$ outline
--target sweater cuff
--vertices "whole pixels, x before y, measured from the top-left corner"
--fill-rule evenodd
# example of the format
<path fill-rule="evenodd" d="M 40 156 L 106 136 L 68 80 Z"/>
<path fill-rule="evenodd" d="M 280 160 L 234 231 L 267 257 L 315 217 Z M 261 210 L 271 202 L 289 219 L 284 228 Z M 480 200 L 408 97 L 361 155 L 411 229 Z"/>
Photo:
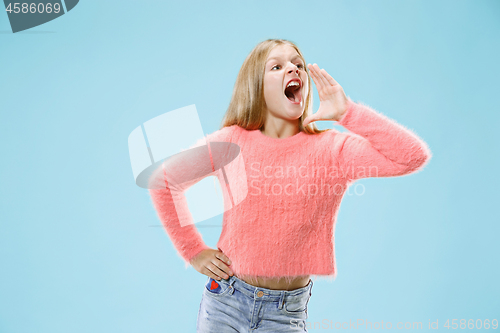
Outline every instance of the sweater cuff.
<path fill-rule="evenodd" d="M 350 97 L 347 97 L 348 100 L 347 105 L 347 109 L 346 111 L 338 121 L 337 123 L 340 125 L 343 125 L 346 121 L 346 120 L 350 118 L 351 114 L 353 113 L 353 109 L 356 107 L 356 103 L 352 101 Z"/>
<path fill-rule="evenodd" d="M 183 257 L 185 261 L 185 263 L 186 269 L 190 264 L 190 262 L 192 258 L 193 258 L 204 250 L 209 249 L 211 249 L 212 248 L 208 246 L 203 242 L 202 241 L 199 245 L 189 251 L 190 252 L 185 253 Z"/>

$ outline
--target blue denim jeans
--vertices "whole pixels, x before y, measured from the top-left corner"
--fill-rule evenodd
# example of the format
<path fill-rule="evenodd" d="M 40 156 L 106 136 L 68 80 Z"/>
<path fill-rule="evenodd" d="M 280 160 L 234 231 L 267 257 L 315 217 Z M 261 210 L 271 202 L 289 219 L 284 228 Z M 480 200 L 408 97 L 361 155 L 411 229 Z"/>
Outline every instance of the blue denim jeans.
<path fill-rule="evenodd" d="M 237 332 L 241 333 L 254 332 L 306 332 L 307 305 L 311 295 L 313 283 L 311 279 L 307 286 L 290 291 L 284 290 L 274 290 L 253 286 L 247 283 L 233 275 L 227 279 L 215 280 L 209 277 L 204 288 L 197 321 L 197 333 L 220 333 Z"/>

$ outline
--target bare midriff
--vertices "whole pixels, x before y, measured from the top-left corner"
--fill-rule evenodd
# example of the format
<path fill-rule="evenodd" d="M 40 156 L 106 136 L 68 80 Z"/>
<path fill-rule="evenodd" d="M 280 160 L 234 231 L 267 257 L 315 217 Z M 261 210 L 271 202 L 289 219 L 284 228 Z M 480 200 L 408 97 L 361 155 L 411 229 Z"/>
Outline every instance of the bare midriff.
<path fill-rule="evenodd" d="M 281 278 L 269 278 L 264 281 L 262 278 L 256 277 L 249 278 L 241 277 L 235 274 L 235 276 L 247 283 L 253 286 L 258 287 L 274 290 L 286 290 L 290 291 L 304 287 L 308 285 L 311 276 L 303 276 L 297 277 L 290 282 L 288 282 Z"/>

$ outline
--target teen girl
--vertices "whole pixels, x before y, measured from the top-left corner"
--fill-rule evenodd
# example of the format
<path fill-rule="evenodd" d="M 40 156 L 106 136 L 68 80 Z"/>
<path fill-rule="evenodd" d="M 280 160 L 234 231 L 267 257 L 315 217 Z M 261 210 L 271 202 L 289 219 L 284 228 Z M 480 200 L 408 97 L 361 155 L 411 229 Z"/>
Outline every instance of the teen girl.
<path fill-rule="evenodd" d="M 168 160 L 153 178 L 164 188 L 150 187 L 151 196 L 158 215 L 180 256 L 200 273 L 208 276 L 199 309 L 197 332 L 306 332 L 307 305 L 312 293 L 312 276 L 336 277 L 334 243 L 336 218 L 342 197 L 349 185 L 359 178 L 400 176 L 420 171 L 432 157 L 427 144 L 410 130 L 363 104 L 354 102 L 346 96 L 342 88 L 326 71 L 315 64 L 307 66 L 303 55 L 295 44 L 287 40 L 269 39 L 258 44 L 244 61 L 237 78 L 230 104 L 220 129 L 206 137 L 207 151 L 181 160 Z M 223 189 L 225 210 L 222 231 L 215 250 L 208 247 L 192 222 L 183 192 L 202 178 L 211 175 L 217 176 Z M 240 165 L 220 163 L 223 153 L 214 151 L 214 141 L 237 144 Z M 335 121 L 350 131 L 343 133 L 333 129 L 319 130 L 313 123 L 319 120 Z M 187 172 L 200 174 L 196 181 L 172 184 L 172 179 Z M 318 111 L 313 115 L 311 77 L 317 87 L 320 103 Z M 233 197 L 245 198 L 238 204 L 231 206 L 230 192 Z"/>

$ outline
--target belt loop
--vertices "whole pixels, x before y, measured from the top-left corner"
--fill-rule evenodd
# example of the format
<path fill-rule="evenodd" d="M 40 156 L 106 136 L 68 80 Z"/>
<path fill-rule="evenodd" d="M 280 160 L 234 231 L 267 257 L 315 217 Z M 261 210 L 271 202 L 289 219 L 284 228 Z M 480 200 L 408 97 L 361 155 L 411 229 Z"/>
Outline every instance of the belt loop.
<path fill-rule="evenodd" d="M 230 289 L 229 294 L 233 295 L 231 294 L 233 294 L 235 289 L 233 285 L 234 284 L 236 280 L 235 281 L 234 277 L 231 277 L 230 280 L 228 289 L 229 287 Z"/>
<path fill-rule="evenodd" d="M 281 291 L 280 299 L 279 300 L 279 304 L 278 308 L 281 309 L 283 308 L 284 300 L 285 292 L 283 291 Z"/>
<path fill-rule="evenodd" d="M 312 293 L 313 283 L 312 279 L 310 279 L 311 285 L 310 284 L 309 294 L 311 297 Z"/>

